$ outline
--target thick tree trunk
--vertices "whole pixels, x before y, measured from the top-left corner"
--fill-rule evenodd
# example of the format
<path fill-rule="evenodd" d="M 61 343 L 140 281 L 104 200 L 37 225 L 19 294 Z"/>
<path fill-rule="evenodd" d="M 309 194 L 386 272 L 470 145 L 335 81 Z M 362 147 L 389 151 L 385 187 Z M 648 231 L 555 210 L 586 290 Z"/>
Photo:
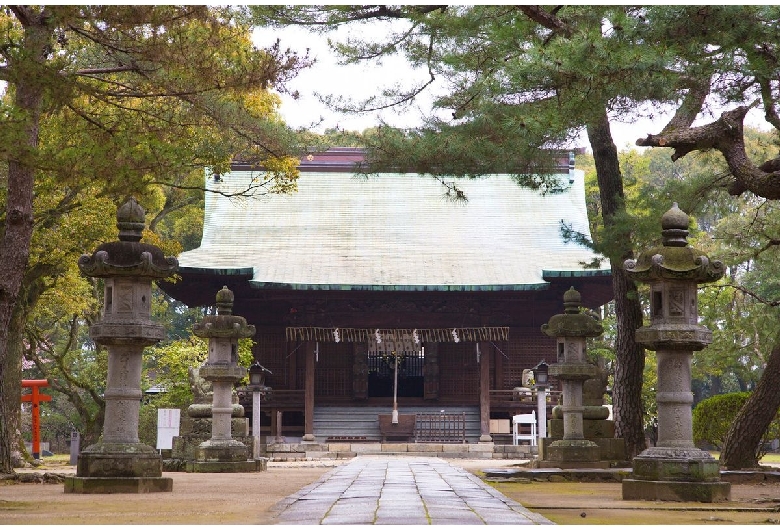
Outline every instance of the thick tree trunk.
<path fill-rule="evenodd" d="M 763 436 L 780 408 L 780 336 L 778 332 L 764 371 L 756 387 L 734 420 L 725 438 L 723 450 L 720 456 L 720 463 L 728 469 L 742 469 L 758 467 L 759 447 Z"/>
<path fill-rule="evenodd" d="M 42 89 L 35 68 L 28 64 L 22 65 L 12 64 L 8 66 L 17 72 L 15 87 L 15 105 L 23 114 L 25 120 L 21 128 L 23 143 L 18 146 L 17 158 L 8 161 L 7 201 L 5 207 L 6 219 L 0 247 L 0 349 L 0 475 L 13 473 L 11 454 L 14 435 L 11 418 L 18 414 L 18 391 L 21 374 L 8 351 L 8 333 L 17 302 L 22 281 L 28 262 L 30 245 L 33 228 L 33 189 L 35 168 L 32 163 L 38 146 L 39 126 L 42 101 Z M 50 39 L 46 18 L 42 15 L 33 18 L 31 8 L 16 6 L 20 13 L 25 15 L 25 34 L 22 43 L 25 58 L 32 61 L 42 61 Z"/>
<path fill-rule="evenodd" d="M 12 377 L 4 378 L 4 398 L 9 402 L 3 402 L 6 408 L 3 412 L 3 418 L 7 424 L 10 437 L 10 443 L 12 460 L 17 460 L 12 456 L 21 442 L 20 436 L 21 412 L 21 385 L 22 361 L 24 350 L 24 328 L 27 314 L 22 303 L 17 303 L 8 328 L 6 359 L 5 365 L 9 374 L 20 374 L 20 377 Z"/>
<path fill-rule="evenodd" d="M 617 327 L 616 342 L 616 363 L 614 376 L 613 397 L 616 437 L 625 439 L 627 455 L 630 459 L 646 448 L 643 424 L 643 415 L 641 395 L 645 360 L 644 351 L 635 341 L 635 330 L 642 326 L 642 312 L 636 286 L 623 269 L 623 261 L 633 256 L 629 234 L 616 239 L 614 249 L 610 257 Z M 617 150 L 612 139 L 609 123 L 606 112 L 589 125 L 587 131 L 594 157 L 600 194 L 602 213 L 605 226 L 615 228 L 617 215 L 625 210 L 622 176 L 620 171 Z"/>
<path fill-rule="evenodd" d="M 0 269 L 3 273 L 0 277 L 0 382 L 0 407 L 2 407 L 2 420 L 0 424 L 0 474 L 13 473 L 11 455 L 16 423 L 13 418 L 18 417 L 21 372 L 18 358 L 9 349 L 9 335 L 13 316 L 16 308 L 20 286 L 27 265 L 32 231 L 32 203 L 33 171 L 32 167 L 24 167 L 12 162 L 9 166 L 9 181 L 6 224 L 0 247 Z M 37 126 L 34 133 L 37 139 Z"/>

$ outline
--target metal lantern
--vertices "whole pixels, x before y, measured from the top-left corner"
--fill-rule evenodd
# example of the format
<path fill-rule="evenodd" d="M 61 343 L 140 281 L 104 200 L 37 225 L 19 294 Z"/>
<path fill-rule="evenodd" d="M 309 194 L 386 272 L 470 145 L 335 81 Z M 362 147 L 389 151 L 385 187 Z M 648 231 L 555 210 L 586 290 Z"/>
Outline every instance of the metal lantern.
<path fill-rule="evenodd" d="M 543 388 L 547 387 L 548 383 L 548 372 L 549 366 L 543 359 L 534 367 L 532 369 L 534 376 L 535 386 L 538 388 Z"/>
<path fill-rule="evenodd" d="M 254 387 L 259 389 L 261 387 L 265 387 L 265 381 L 266 373 L 270 374 L 271 372 L 256 361 L 249 367 L 248 373 L 249 372 L 250 387 Z"/>

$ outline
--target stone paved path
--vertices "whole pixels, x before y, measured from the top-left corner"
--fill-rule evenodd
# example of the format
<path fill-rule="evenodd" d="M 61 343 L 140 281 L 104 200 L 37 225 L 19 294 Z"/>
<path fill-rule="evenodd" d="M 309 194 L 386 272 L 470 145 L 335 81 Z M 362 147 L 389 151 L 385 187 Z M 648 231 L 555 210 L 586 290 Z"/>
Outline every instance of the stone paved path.
<path fill-rule="evenodd" d="M 526 509 L 521 505 L 505 496 L 470 473 L 440 458 L 417 457 L 360 456 L 324 475 L 321 479 L 282 501 L 275 507 L 279 524 L 342 524 L 361 525 L 384 524 L 426 525 L 529 524 L 552 524 L 549 520 Z"/>

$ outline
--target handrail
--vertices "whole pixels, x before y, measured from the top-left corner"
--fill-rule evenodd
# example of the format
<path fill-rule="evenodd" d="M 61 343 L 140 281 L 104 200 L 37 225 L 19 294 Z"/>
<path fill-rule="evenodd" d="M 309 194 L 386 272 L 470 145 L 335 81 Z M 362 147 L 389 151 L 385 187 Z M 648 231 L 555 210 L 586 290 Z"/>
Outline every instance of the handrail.
<path fill-rule="evenodd" d="M 507 390 L 503 389 L 494 389 L 489 391 L 491 405 L 533 404 L 537 404 L 537 394 L 536 389 L 530 389 L 521 391 L 514 389 Z M 562 392 L 558 390 L 548 390 L 546 392 L 546 400 L 548 406 L 554 406 L 560 404 Z"/>
<path fill-rule="evenodd" d="M 274 408 L 279 407 L 303 407 L 305 398 L 305 390 L 272 389 L 272 388 L 262 393 L 262 406 L 269 406 Z M 247 399 L 251 399 L 252 392 L 245 390 L 238 390 L 239 397 L 243 396 Z"/>

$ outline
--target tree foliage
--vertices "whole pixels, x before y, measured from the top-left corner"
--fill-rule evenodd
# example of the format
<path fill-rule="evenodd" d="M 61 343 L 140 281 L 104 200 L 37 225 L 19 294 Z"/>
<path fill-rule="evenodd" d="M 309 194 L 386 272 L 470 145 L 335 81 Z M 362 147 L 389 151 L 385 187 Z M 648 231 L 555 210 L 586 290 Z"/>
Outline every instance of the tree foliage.
<path fill-rule="evenodd" d="M 158 193 L 163 203 L 149 211 L 168 212 L 197 202 L 203 166 L 222 171 L 236 155 L 248 163 L 261 163 L 268 169 L 249 192 L 288 191 L 295 187 L 297 139 L 275 113 L 279 100 L 269 90 L 282 91 L 287 80 L 309 60 L 275 46 L 261 51 L 253 46 L 243 10 L 226 7 L 186 6 L 7 6 L 0 9 L 0 79 L 8 88 L 0 100 L 0 238 L 0 266 L 5 271 L 0 282 L 0 399 L 3 407 L 0 428 L 0 473 L 12 473 L 10 449 L 17 422 L 21 356 L 20 337 L 39 287 L 53 285 L 66 266 L 59 262 L 55 271 L 48 259 L 63 258 L 81 240 L 81 252 L 90 251 L 94 240 L 68 231 L 67 220 L 84 213 L 81 204 L 91 197 L 107 199 L 116 206 L 130 193 L 151 199 L 155 186 L 182 190 L 181 195 Z M 48 190 L 55 190 L 56 204 L 43 205 L 33 202 Z M 50 227 L 73 239 L 46 238 L 43 234 Z M 42 245 L 40 252 L 32 247 L 35 237 Z M 46 256 L 42 263 L 35 262 L 36 256 Z"/>

